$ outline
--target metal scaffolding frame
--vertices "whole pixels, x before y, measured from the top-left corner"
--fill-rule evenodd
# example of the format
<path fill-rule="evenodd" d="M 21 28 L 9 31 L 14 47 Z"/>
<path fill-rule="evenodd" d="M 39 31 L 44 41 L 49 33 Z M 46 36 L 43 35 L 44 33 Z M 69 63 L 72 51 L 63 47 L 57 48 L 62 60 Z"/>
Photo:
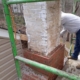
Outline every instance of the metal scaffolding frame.
<path fill-rule="evenodd" d="M 19 61 L 21 61 L 25 63 L 29 64 L 38 68 L 43 69 L 47 71 L 55 74 L 69 79 L 70 80 L 80 80 L 80 77 L 76 76 L 77 75 L 72 75 L 65 72 L 52 67 L 39 63 L 25 58 L 18 56 L 17 55 L 17 50 L 15 41 L 12 27 L 12 23 L 9 9 L 10 4 L 26 3 L 32 2 L 36 2 L 49 1 L 55 1 L 53 0 L 2 0 L 2 5 L 3 3 L 5 17 L 8 29 L 9 36 L 12 48 L 13 55 L 15 63 L 17 73 L 18 77 L 19 80 L 22 80 L 22 77 L 20 67 Z M 56 1 L 58 0 L 54 0 Z M 80 0 L 76 0 L 78 1 Z"/>

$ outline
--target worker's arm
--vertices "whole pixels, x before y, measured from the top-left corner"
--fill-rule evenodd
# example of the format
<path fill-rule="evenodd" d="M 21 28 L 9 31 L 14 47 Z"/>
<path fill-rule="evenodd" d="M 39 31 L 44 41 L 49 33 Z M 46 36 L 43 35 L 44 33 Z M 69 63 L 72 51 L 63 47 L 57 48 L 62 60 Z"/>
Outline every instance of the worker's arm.
<path fill-rule="evenodd" d="M 62 32 L 61 30 L 60 35 L 63 39 L 64 34 L 68 31 L 63 27 Z"/>

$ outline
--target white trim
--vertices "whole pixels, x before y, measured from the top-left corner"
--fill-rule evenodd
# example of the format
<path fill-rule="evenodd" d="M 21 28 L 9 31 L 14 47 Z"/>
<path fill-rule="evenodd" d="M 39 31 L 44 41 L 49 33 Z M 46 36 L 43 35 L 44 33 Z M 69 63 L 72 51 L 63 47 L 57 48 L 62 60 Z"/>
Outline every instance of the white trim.
<path fill-rule="evenodd" d="M 10 38 L 9 37 L 9 35 L 7 30 L 1 29 L 0 30 L 0 37 Z M 16 39 L 19 39 L 20 41 L 20 37 L 19 34 L 16 33 Z"/>

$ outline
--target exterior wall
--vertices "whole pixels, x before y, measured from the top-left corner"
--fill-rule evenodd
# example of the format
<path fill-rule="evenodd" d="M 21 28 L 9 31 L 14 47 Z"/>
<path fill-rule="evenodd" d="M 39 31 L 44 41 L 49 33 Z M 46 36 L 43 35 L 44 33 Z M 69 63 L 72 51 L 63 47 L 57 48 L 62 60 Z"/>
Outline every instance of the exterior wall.
<path fill-rule="evenodd" d="M 0 0 L 0 5 L 2 1 Z"/>
<path fill-rule="evenodd" d="M 33 3 L 27 3 L 23 5 L 23 12 L 24 16 L 27 29 L 26 32 L 27 32 L 28 40 L 28 45 L 29 45 L 28 47 L 33 50 L 36 51 L 43 53 L 45 55 L 47 55 L 60 44 L 60 39 L 59 35 L 60 31 L 59 33 L 60 27 L 60 13 L 61 9 L 60 6 L 61 8 L 60 3 L 61 5 L 60 0 L 56 0 L 58 1 L 43 2 Z"/>
<path fill-rule="evenodd" d="M 14 4 L 10 6 L 13 8 L 11 8 L 13 12 L 15 18 L 15 22 L 16 24 L 17 30 L 23 27 L 24 25 L 24 21 L 22 12 L 23 12 L 22 4 Z M 7 25 L 5 19 L 3 8 L 3 6 L 1 2 L 3 0 L 0 0 L 0 28 L 5 29 L 7 29 Z"/>
<path fill-rule="evenodd" d="M 6 26 L 5 18 L 3 10 L 3 6 L 1 2 L 0 3 L 0 28 L 5 29 L 7 29 L 7 24 Z M 1 1 L 3 0 L 0 0 Z"/>
<path fill-rule="evenodd" d="M 8 38 L 4 38 L 0 37 L 0 80 L 13 80 L 17 79 L 17 75 L 15 66 L 14 59 L 12 53 L 12 51 L 9 39 Z M 18 54 L 21 55 L 22 55 L 22 50 L 21 43 L 22 42 L 18 41 L 17 46 Z M 21 65 L 21 69 L 23 65 L 23 64 L 22 62 Z"/>
<path fill-rule="evenodd" d="M 12 7 L 14 13 L 22 13 L 22 8 L 23 10 L 22 5 L 23 4 L 13 4 Z"/>
<path fill-rule="evenodd" d="M 73 4 L 74 0 L 65 0 L 65 12 L 69 12 L 72 13 L 73 11 Z"/>
<path fill-rule="evenodd" d="M 74 5 L 74 0 L 64 0 L 65 2 L 65 7 L 64 5 L 65 9 L 65 12 L 68 12 L 73 13 L 73 8 L 75 8 Z M 76 10 L 76 15 L 80 16 L 80 7 L 78 7 L 77 11 Z M 77 7 L 78 6 L 80 5 L 80 1 L 78 1 L 77 3 Z"/>

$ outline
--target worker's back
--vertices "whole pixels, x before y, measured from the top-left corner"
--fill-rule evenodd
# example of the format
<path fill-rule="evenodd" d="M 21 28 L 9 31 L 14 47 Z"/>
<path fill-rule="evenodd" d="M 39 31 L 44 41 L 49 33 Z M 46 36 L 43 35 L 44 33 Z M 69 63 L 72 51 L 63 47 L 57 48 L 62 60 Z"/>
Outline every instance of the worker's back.
<path fill-rule="evenodd" d="M 61 12 L 61 23 L 63 27 L 71 33 L 73 33 L 77 32 L 80 28 L 80 17 L 70 13 L 67 13 Z"/>

